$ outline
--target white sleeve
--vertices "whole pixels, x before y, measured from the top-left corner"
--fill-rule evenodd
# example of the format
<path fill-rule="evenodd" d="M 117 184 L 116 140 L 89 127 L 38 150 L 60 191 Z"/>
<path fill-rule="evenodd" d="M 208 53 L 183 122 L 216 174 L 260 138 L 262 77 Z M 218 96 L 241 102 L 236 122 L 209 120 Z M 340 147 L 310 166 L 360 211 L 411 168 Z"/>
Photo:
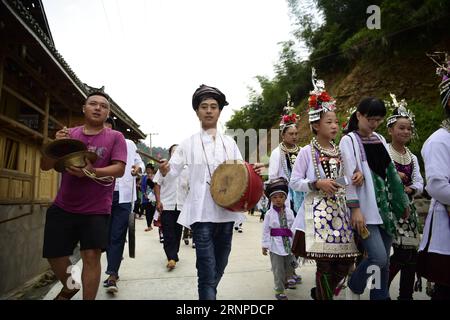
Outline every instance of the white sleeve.
<path fill-rule="evenodd" d="M 270 211 L 266 214 L 263 224 L 262 245 L 262 248 L 270 248 L 270 216 L 271 218 Z"/>
<path fill-rule="evenodd" d="M 426 190 L 434 199 L 445 205 L 450 205 L 450 176 L 449 172 L 444 170 L 445 166 L 449 167 L 450 159 L 450 155 L 444 143 L 437 141 L 431 141 L 428 146 L 426 154 L 424 154 L 425 168 L 427 183 Z"/>
<path fill-rule="evenodd" d="M 158 170 L 153 179 L 153 181 L 154 183 L 159 185 L 161 186 L 164 179 L 164 178 L 160 172 L 160 170 Z"/>
<path fill-rule="evenodd" d="M 310 192 L 312 190 L 309 185 L 309 183 L 314 181 L 312 181 L 306 177 L 307 173 L 308 166 L 310 165 L 311 151 L 311 147 L 307 146 L 302 148 L 299 153 L 294 164 L 289 185 L 294 191 Z"/>
<path fill-rule="evenodd" d="M 422 175 L 421 177 L 420 166 L 417 158 L 413 153 L 413 166 L 414 164 L 413 178 L 412 176 L 413 184 L 409 187 L 415 190 L 414 195 L 418 195 L 422 194 L 424 183 Z"/>
<path fill-rule="evenodd" d="M 170 172 L 169 170 L 168 175 L 175 177 L 178 177 L 181 173 L 184 167 L 187 163 L 186 154 L 184 148 L 186 148 L 186 143 L 182 143 L 176 148 L 174 153 L 171 157 L 169 162 L 170 168 Z"/>
<path fill-rule="evenodd" d="M 272 152 L 269 162 L 268 176 L 269 180 L 279 178 L 278 176 L 280 161 L 280 152 L 279 148 L 275 148 Z"/>
<path fill-rule="evenodd" d="M 342 158 L 344 165 L 344 175 L 348 178 L 349 183 L 346 187 L 346 195 L 347 201 L 352 200 L 359 200 L 356 190 L 356 186 L 351 183 L 353 174 L 357 171 L 358 165 L 357 167 L 356 149 L 350 135 L 346 135 L 342 137 L 339 146 L 341 153 Z"/>
<path fill-rule="evenodd" d="M 139 166 L 137 167 L 141 168 L 142 172 L 145 172 L 145 165 L 140 155 L 136 152 L 135 151 L 134 165 Z"/>

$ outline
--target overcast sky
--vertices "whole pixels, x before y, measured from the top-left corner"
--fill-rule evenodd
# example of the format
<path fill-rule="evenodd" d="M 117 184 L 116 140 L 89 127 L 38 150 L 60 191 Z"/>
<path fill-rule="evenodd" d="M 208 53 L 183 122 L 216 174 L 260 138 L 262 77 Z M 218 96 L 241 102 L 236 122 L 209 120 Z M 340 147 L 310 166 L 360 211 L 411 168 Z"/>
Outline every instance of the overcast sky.
<path fill-rule="evenodd" d="M 159 133 L 152 138 L 153 146 L 167 147 L 180 141 L 199 130 L 199 122 L 191 106 L 192 94 L 201 83 L 217 87 L 226 94 L 229 105 L 223 110 L 220 121 L 222 127 L 234 112 L 248 102 L 248 86 L 260 90 L 254 78 L 257 74 L 273 77 L 273 66 L 277 61 L 280 48 L 279 42 L 291 39 L 291 22 L 288 15 L 286 0 L 43 0 L 47 16 L 56 47 L 82 81 L 94 87 L 104 86 L 107 93 L 137 122 L 144 133 Z"/>

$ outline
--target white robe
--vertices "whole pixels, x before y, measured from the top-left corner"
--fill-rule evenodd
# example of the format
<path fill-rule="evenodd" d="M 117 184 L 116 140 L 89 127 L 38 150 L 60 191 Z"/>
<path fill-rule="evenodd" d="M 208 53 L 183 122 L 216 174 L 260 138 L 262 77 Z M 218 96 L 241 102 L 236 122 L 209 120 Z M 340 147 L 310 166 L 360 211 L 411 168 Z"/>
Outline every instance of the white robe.
<path fill-rule="evenodd" d="M 236 143 L 231 137 L 223 135 L 217 132 L 215 140 L 203 130 L 195 134 L 181 143 L 176 149 L 169 162 L 170 168 L 168 175 L 179 176 L 186 164 L 189 171 L 189 191 L 177 222 L 182 225 L 188 228 L 194 223 L 199 222 L 212 222 L 216 223 L 231 222 L 239 223 L 245 220 L 245 216 L 241 213 L 233 212 L 225 209 L 217 205 L 213 200 L 210 191 L 209 185 L 212 175 L 217 167 L 226 160 L 242 160 L 241 154 Z M 202 141 L 205 148 L 206 158 L 203 150 Z M 208 170 L 207 161 L 209 165 L 210 170 Z"/>
<path fill-rule="evenodd" d="M 137 199 L 136 184 L 136 177 L 132 176 L 131 173 L 132 166 L 135 165 L 141 168 L 142 172 L 146 171 L 145 170 L 145 166 L 140 156 L 137 152 L 137 148 L 134 142 L 128 139 L 125 139 L 127 147 L 127 161 L 123 177 L 116 178 L 114 191 L 119 191 L 119 203 L 132 203 L 132 207 L 134 207 L 134 203 Z"/>
<path fill-rule="evenodd" d="M 445 255 L 450 255 L 450 219 L 445 205 L 450 206 L 450 133 L 446 130 L 441 128 L 432 134 L 425 142 L 421 152 L 424 159 L 427 184 L 426 189 L 430 196 L 432 196 L 429 212 L 426 219 L 422 240 L 419 248 L 419 252 L 425 249 L 430 233 L 431 219 L 433 216 L 432 235 L 428 251 L 429 252 Z"/>
<path fill-rule="evenodd" d="M 364 217 L 366 224 L 375 225 L 379 225 L 383 223 L 378 207 L 372 177 L 372 173 L 367 160 L 362 162 L 361 155 L 361 151 L 356 134 L 352 132 L 342 137 L 339 145 L 344 164 L 345 175 L 350 183 L 346 188 L 346 195 L 347 201 L 354 200 L 358 200 L 360 206 L 361 212 Z M 358 170 L 361 171 L 365 178 L 363 185 L 359 187 L 354 186 L 351 182 L 352 175 Z M 387 151 L 387 145 L 385 139 L 380 134 L 374 133 L 383 143 Z"/>
<path fill-rule="evenodd" d="M 312 157 L 311 145 L 307 145 L 301 149 L 295 162 L 291 177 L 290 186 L 293 190 L 307 193 L 291 228 L 294 235 L 297 230 L 305 232 L 306 251 L 312 254 L 323 254 L 332 255 L 331 251 L 337 255 L 345 254 L 356 255 L 358 251 L 355 245 L 352 234 L 350 242 L 344 243 L 326 243 L 324 239 L 315 235 L 314 216 L 312 206 L 315 200 L 314 191 L 310 187 L 311 183 L 317 181 L 317 178 Z M 350 213 L 344 202 L 343 207 L 346 217 L 345 221 L 349 221 Z M 321 179 L 326 177 L 323 167 L 320 164 L 318 167 Z"/>
<path fill-rule="evenodd" d="M 278 212 L 273 208 L 267 211 L 264 221 L 263 227 L 262 244 L 262 248 L 268 248 L 270 252 L 274 253 L 281 256 L 286 256 L 290 254 L 290 252 L 286 252 L 283 241 L 281 236 L 271 236 L 269 231 L 273 228 L 280 228 L 280 221 Z M 294 219 L 293 211 L 289 207 L 285 207 L 286 213 L 287 225 L 289 229 L 292 226 Z M 292 245 L 292 237 L 290 237 L 290 248 Z"/>
<path fill-rule="evenodd" d="M 289 186 L 295 191 L 299 191 L 307 193 L 314 191 L 310 187 L 310 183 L 317 181 L 317 179 L 311 157 L 311 146 L 307 145 L 301 149 L 298 155 L 292 171 L 291 180 Z M 306 231 L 305 218 L 311 218 L 309 217 L 305 217 L 305 200 L 301 206 L 294 221 L 292 228 L 293 234 L 297 230 Z M 322 177 L 325 176 L 322 166 L 319 166 L 319 170 Z"/>

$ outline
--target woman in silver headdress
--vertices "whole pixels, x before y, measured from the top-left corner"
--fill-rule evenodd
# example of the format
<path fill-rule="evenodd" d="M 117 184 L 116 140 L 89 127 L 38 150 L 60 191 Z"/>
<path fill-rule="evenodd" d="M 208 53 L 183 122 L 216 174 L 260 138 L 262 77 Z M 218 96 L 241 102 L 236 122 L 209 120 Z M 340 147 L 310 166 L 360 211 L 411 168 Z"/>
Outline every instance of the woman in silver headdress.
<path fill-rule="evenodd" d="M 295 236 L 292 251 L 297 255 L 316 261 L 316 287 L 311 290 L 312 298 L 318 300 L 332 300 L 339 292 L 340 285 L 347 275 L 359 252 L 355 244 L 353 231 L 350 224 L 350 218 L 345 199 L 344 165 L 339 147 L 333 142 L 339 130 L 338 122 L 335 112 L 335 101 L 324 89 L 323 80 L 315 80 L 315 75 L 313 70 L 313 82 L 315 90 L 311 92 L 309 100 L 309 121 L 313 132 L 315 136 L 309 145 L 302 148 L 295 162 L 290 183 L 293 190 L 306 192 L 306 196 L 294 222 L 292 229 Z"/>
<path fill-rule="evenodd" d="M 291 103 L 289 93 L 287 104 L 284 110 L 286 114 L 282 116 L 280 124 L 280 130 L 282 141 L 272 152 L 270 157 L 268 174 L 270 180 L 282 177 L 289 181 L 291 177 L 292 169 L 298 154 L 301 148 L 297 145 L 298 139 L 298 116 L 294 113 L 292 113 L 293 108 Z M 302 192 L 294 191 L 290 187 L 286 203 L 292 210 L 295 216 L 303 201 L 304 193 Z"/>
<path fill-rule="evenodd" d="M 417 158 L 409 149 L 406 145 L 416 134 L 414 123 L 414 114 L 406 109 L 406 100 L 398 102 L 395 95 L 391 94 L 392 100 L 392 104 L 393 110 L 392 115 L 388 117 L 387 122 L 388 131 L 391 138 L 391 143 L 387 145 L 389 153 L 404 185 L 404 189 L 410 200 L 410 209 L 411 213 L 408 219 L 399 218 L 395 222 L 396 230 L 393 243 L 394 253 L 390 258 L 389 277 L 389 286 L 399 271 L 401 271 L 400 281 L 399 300 L 412 300 L 413 296 L 417 259 L 417 251 L 420 239 L 417 213 L 413 201 L 413 197 L 422 193 L 423 189 L 423 179 L 420 173 L 420 168 Z"/>

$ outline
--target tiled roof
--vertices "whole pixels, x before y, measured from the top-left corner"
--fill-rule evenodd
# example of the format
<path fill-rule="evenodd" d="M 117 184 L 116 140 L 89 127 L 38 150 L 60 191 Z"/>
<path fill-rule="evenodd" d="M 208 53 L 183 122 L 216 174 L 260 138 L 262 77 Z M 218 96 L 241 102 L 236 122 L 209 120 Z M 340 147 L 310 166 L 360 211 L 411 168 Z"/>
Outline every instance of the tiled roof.
<path fill-rule="evenodd" d="M 79 79 L 69 65 L 55 47 L 52 41 L 41 28 L 39 24 L 29 12 L 20 0 L 2 0 L 3 3 L 11 10 L 18 15 L 32 30 L 39 38 L 64 70 L 75 83 L 85 97 L 86 97 L 89 92 L 89 87 Z M 132 128 L 135 131 L 145 139 L 145 134 L 139 129 L 139 125 L 120 108 L 116 102 L 112 101 L 112 110 L 118 117 L 127 122 Z"/>

